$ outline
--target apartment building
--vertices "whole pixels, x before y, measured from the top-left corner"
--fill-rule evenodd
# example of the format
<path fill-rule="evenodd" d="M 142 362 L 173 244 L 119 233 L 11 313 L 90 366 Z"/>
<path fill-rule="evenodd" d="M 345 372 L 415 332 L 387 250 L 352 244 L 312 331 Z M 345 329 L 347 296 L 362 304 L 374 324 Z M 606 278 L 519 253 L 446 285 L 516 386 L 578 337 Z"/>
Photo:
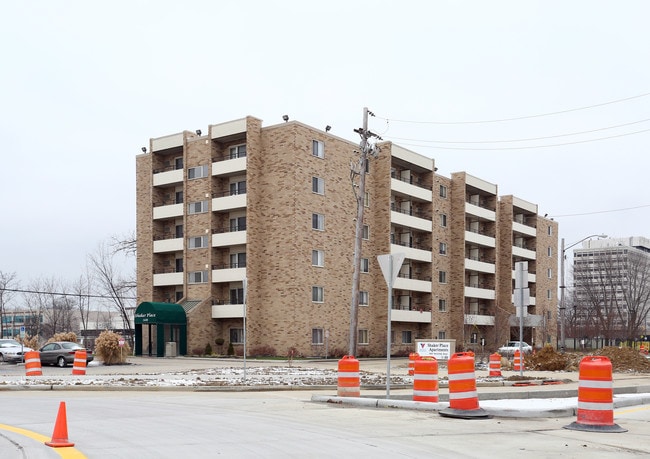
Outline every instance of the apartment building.
<path fill-rule="evenodd" d="M 650 239 L 643 237 L 627 237 L 623 238 L 590 239 L 583 242 L 582 247 L 574 250 L 573 257 L 573 276 L 572 303 L 568 309 L 569 323 L 568 332 L 569 344 L 573 339 L 575 347 L 596 347 L 604 345 L 616 345 L 621 341 L 637 339 L 641 335 L 648 334 L 650 313 Z"/>
<path fill-rule="evenodd" d="M 219 338 L 242 350 L 245 322 L 247 352 L 269 347 L 278 355 L 286 355 L 292 350 L 299 355 L 322 356 L 346 352 L 348 345 L 356 207 L 350 172 L 358 144 L 296 121 L 263 127 L 259 118 L 247 118 L 209 126 L 206 133 L 188 131 L 152 139 L 137 160 L 137 257 L 138 303 L 148 304 L 136 316 L 136 353 L 164 354 L 163 342 L 179 342 L 180 354 L 198 352 Z M 359 355 L 386 355 L 388 290 L 377 261 L 378 254 L 405 253 L 405 259 L 393 288 L 391 319 L 391 353 L 411 352 L 417 339 L 452 339 L 459 349 L 493 350 L 511 337 L 515 312 L 512 304 L 514 263 L 527 260 L 531 303 L 525 312 L 526 339 L 537 344 L 553 341 L 557 301 L 553 293 L 557 288 L 557 223 L 537 215 L 537 206 L 512 196 L 499 198 L 496 185 L 461 172 L 446 178 L 437 174 L 434 160 L 386 141 L 380 144 L 379 156 L 370 160 L 367 170 L 359 300 Z M 161 316 L 176 318 L 161 323 Z"/>

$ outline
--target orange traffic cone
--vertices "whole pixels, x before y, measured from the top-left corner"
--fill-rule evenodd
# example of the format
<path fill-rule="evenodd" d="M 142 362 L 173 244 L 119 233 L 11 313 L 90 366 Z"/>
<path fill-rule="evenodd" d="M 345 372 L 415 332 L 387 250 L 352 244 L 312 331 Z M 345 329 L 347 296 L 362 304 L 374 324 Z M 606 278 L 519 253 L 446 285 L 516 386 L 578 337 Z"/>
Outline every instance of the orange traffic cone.
<path fill-rule="evenodd" d="M 49 442 L 45 442 L 45 445 L 52 447 L 71 447 L 75 445 L 68 440 L 67 421 L 66 409 L 65 402 L 61 401 L 60 404 L 51 441 Z"/>

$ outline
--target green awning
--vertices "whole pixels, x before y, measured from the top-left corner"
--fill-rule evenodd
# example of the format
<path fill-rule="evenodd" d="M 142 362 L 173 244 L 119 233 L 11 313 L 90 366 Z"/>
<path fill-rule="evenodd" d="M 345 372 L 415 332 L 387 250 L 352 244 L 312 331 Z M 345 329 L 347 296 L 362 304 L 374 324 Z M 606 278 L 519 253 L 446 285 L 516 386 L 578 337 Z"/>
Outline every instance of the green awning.
<path fill-rule="evenodd" d="M 186 324 L 187 322 L 186 314 L 183 308 L 178 304 L 174 303 L 152 302 L 142 302 L 137 306 L 135 313 L 135 324 Z"/>

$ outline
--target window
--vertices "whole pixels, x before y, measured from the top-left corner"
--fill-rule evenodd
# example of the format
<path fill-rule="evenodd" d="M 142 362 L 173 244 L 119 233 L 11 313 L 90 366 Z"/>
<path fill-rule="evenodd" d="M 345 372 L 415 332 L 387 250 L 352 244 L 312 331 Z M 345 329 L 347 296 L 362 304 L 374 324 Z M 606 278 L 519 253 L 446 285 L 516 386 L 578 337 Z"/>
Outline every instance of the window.
<path fill-rule="evenodd" d="M 438 302 L 438 311 L 441 312 L 446 312 L 447 310 L 446 304 L 446 300 L 444 299 L 439 299 Z"/>
<path fill-rule="evenodd" d="M 549 279 L 552 279 L 553 275 L 552 277 L 552 269 L 550 268 L 548 269 L 547 270 L 547 275 Z"/>
<path fill-rule="evenodd" d="M 181 258 L 176 258 L 175 261 L 175 272 L 178 273 L 183 272 L 183 259 Z"/>
<path fill-rule="evenodd" d="M 176 291 L 175 294 L 175 300 L 176 302 L 180 302 L 184 296 L 184 293 L 181 289 L 181 291 Z"/>
<path fill-rule="evenodd" d="M 548 235 L 552 235 L 553 234 L 552 229 L 551 225 L 550 227 L 549 225 L 547 230 L 548 234 Z"/>
<path fill-rule="evenodd" d="M 324 330 L 321 328 L 313 328 L 312 331 L 312 344 L 315 345 L 322 345 L 324 342 Z"/>
<path fill-rule="evenodd" d="M 188 213 L 191 214 L 195 214 L 208 212 L 208 202 L 206 199 L 205 201 L 201 201 L 189 203 L 188 206 Z"/>
<path fill-rule="evenodd" d="M 478 344 L 478 335 L 476 332 L 472 332 L 470 336 L 470 343 L 473 344 Z"/>
<path fill-rule="evenodd" d="M 446 332 L 444 331 L 438 331 L 438 339 L 446 339 Z"/>
<path fill-rule="evenodd" d="M 229 151 L 229 155 L 230 159 L 240 158 L 241 157 L 245 157 L 246 155 L 246 145 L 244 144 L 245 145 L 241 145 L 230 147 Z"/>
<path fill-rule="evenodd" d="M 324 231 L 324 222 L 325 216 L 321 214 L 317 214 L 316 213 L 312 214 L 312 229 Z"/>
<path fill-rule="evenodd" d="M 446 272 L 447 271 L 439 271 L 439 283 L 445 284 L 447 283 Z"/>
<path fill-rule="evenodd" d="M 319 177 L 312 177 L 312 192 L 314 193 L 323 195 L 324 193 L 324 179 L 323 179 Z"/>
<path fill-rule="evenodd" d="M 245 268 L 246 266 L 246 254 L 245 252 L 243 253 L 231 253 L 230 256 L 230 268 Z"/>
<path fill-rule="evenodd" d="M 183 203 L 183 191 L 176 191 L 175 194 L 175 204 Z"/>
<path fill-rule="evenodd" d="M 363 306 L 367 306 L 369 303 L 369 292 L 367 291 L 360 291 L 359 294 L 359 305 Z"/>
<path fill-rule="evenodd" d="M 547 289 L 547 299 L 551 299 L 553 298 L 552 293 L 553 292 L 549 289 L 548 291 Z"/>
<path fill-rule="evenodd" d="M 364 206 L 366 207 L 370 207 L 370 194 L 369 192 L 365 192 L 364 195 Z"/>
<path fill-rule="evenodd" d="M 208 175 L 208 165 L 203 165 L 201 166 L 193 167 L 188 169 L 188 180 L 201 178 L 209 176 Z"/>
<path fill-rule="evenodd" d="M 244 215 L 243 217 L 231 218 L 230 221 L 230 232 L 243 231 L 247 230 L 246 229 L 246 218 Z"/>
<path fill-rule="evenodd" d="M 234 288 L 230 289 L 230 304 L 244 304 L 244 293 L 243 288 Z"/>
<path fill-rule="evenodd" d="M 208 247 L 208 237 L 209 236 L 205 235 L 203 236 L 193 237 L 189 238 L 188 243 L 189 250 L 190 249 L 203 248 Z"/>
<path fill-rule="evenodd" d="M 229 330 L 230 338 L 230 342 L 234 344 L 242 344 L 244 341 L 244 332 L 243 328 L 232 328 Z"/>
<path fill-rule="evenodd" d="M 445 198 L 447 198 L 447 187 L 443 185 L 440 185 L 439 194 L 440 192 L 440 197 Z"/>
<path fill-rule="evenodd" d="M 442 255 L 447 255 L 447 244 L 443 242 L 440 242 L 439 245 L 439 253 Z"/>
<path fill-rule="evenodd" d="M 447 215 L 445 214 L 440 214 L 440 226 L 443 227 L 447 227 Z"/>
<path fill-rule="evenodd" d="M 245 194 L 246 192 L 246 181 L 237 181 L 239 182 L 234 182 L 230 183 L 230 195 L 236 195 Z"/>
<path fill-rule="evenodd" d="M 369 225 L 365 225 L 365 223 L 362 228 L 362 239 L 367 240 L 369 240 Z"/>
<path fill-rule="evenodd" d="M 178 238 L 182 238 L 184 234 L 183 228 L 183 224 L 179 224 L 175 226 L 175 237 Z"/>
<path fill-rule="evenodd" d="M 361 272 L 364 273 L 369 273 L 369 259 L 367 258 L 362 258 L 361 261 Z"/>
<path fill-rule="evenodd" d="M 324 301 L 324 288 L 320 286 L 313 286 L 312 289 L 312 302 L 321 303 L 325 302 Z"/>
<path fill-rule="evenodd" d="M 412 342 L 412 332 L 408 330 L 404 331 L 402 331 L 402 343 L 405 344 L 411 344 Z"/>
<path fill-rule="evenodd" d="M 552 247 L 548 247 L 547 250 L 547 255 L 550 257 L 554 256 L 552 254 L 553 250 L 552 252 Z"/>
<path fill-rule="evenodd" d="M 369 344 L 368 331 L 367 329 L 359 329 L 358 332 L 358 344 Z"/>
<path fill-rule="evenodd" d="M 199 271 L 189 272 L 188 275 L 188 283 L 192 284 L 201 283 L 207 283 L 208 281 L 208 272 L 207 270 L 205 271 Z"/>
<path fill-rule="evenodd" d="M 324 143 L 321 141 L 313 140 L 312 143 L 312 155 L 319 158 L 324 158 Z"/>
<path fill-rule="evenodd" d="M 183 169 L 184 166 L 183 159 L 182 157 L 176 157 L 174 161 L 174 165 L 176 170 Z"/>
<path fill-rule="evenodd" d="M 312 250 L 312 266 L 323 267 L 324 265 L 324 251 L 320 250 Z"/>

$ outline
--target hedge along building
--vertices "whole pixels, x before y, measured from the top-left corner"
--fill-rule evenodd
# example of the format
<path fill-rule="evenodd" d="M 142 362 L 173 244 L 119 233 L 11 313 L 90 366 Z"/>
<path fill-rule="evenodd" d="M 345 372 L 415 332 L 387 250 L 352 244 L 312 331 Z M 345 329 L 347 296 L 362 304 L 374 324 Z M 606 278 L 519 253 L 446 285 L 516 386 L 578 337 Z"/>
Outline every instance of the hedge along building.
<path fill-rule="evenodd" d="M 137 159 L 137 258 L 138 301 L 178 303 L 187 316 L 187 351 L 200 352 L 220 338 L 240 350 L 243 344 L 244 313 L 246 317 L 246 342 L 249 355 L 264 351 L 286 356 L 290 349 L 304 356 L 321 356 L 344 353 L 348 346 L 356 204 L 350 180 L 350 163 L 356 159 L 357 144 L 296 121 L 265 127 L 254 117 L 209 126 L 207 134 L 187 131 L 154 139 Z M 359 317 L 359 355 L 386 355 L 387 287 L 376 259 L 377 255 L 402 252 L 407 256 L 393 287 L 391 353 L 409 353 L 417 339 L 454 339 L 462 348 L 476 348 L 482 338 L 493 349 L 511 336 L 513 262 L 529 260 L 529 283 L 538 294 L 540 278 L 535 274 L 557 266 L 557 258 L 546 254 L 557 253 L 557 223 L 537 216 L 537 206 L 514 197 L 499 201 L 496 185 L 461 172 L 448 178 L 436 174 L 434 160 L 386 141 L 378 157 L 370 160 L 366 184 Z M 556 311 L 556 299 L 533 294 L 525 331 L 530 342 L 553 341 L 555 316 L 542 320 L 540 311 Z M 551 277 L 542 289 L 556 291 L 557 280 Z M 143 342 L 149 342 L 149 327 L 143 327 Z M 244 280 L 248 287 L 244 306 Z"/>

